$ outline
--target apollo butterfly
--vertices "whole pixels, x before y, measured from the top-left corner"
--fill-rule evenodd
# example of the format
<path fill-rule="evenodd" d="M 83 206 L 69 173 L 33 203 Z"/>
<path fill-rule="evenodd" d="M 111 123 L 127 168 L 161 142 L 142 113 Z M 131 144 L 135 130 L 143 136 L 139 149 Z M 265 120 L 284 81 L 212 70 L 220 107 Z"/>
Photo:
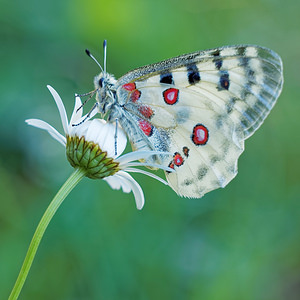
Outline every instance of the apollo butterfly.
<path fill-rule="evenodd" d="M 283 83 L 282 64 L 281 58 L 273 51 L 263 47 L 252 45 L 239 45 L 217 48 L 183 55 L 132 70 L 117 80 L 104 69 L 94 80 L 98 110 L 107 115 L 109 121 L 118 120 L 128 136 L 134 149 L 164 151 L 170 152 L 174 156 L 154 156 L 153 162 L 169 166 L 175 172 L 166 172 L 166 177 L 170 185 L 180 196 L 200 198 L 206 193 L 217 188 L 226 186 L 237 174 L 237 161 L 244 149 L 244 141 L 258 129 L 271 110 L 281 92 Z M 106 41 L 104 47 L 106 55 Z"/>

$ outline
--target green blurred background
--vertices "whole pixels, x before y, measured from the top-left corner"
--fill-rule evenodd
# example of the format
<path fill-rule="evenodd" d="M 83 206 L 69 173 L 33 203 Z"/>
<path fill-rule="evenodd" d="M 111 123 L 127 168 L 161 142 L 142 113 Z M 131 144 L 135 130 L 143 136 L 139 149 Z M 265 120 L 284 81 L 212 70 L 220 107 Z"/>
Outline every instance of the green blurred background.
<path fill-rule="evenodd" d="M 87 47 L 102 61 L 102 40 L 108 39 L 108 70 L 118 77 L 131 69 L 185 53 L 229 44 L 252 43 L 272 48 L 281 55 L 284 63 L 285 85 L 279 101 L 262 127 L 246 144 L 246 150 L 239 160 L 239 174 L 226 188 L 213 191 L 201 199 L 182 199 L 170 189 L 151 179 L 135 175 L 145 192 L 146 204 L 142 211 L 136 211 L 133 195 L 111 190 L 105 182 L 84 179 L 68 197 L 52 221 L 43 239 L 20 299 L 206 299 L 210 300 L 219 299 L 300 299 L 300 221 L 299 104 L 300 2 L 276 0 L 220 0 L 202 1 L 192 0 L 112 1 L 44 0 L 8 1 L 0 0 L 1 77 L 0 134 L 0 299 L 6 299 L 15 281 L 37 223 L 54 195 L 72 171 L 65 158 L 64 149 L 44 132 L 26 125 L 24 119 L 33 117 L 44 119 L 61 130 L 57 109 L 45 85 L 50 84 L 60 93 L 70 115 L 73 106 L 74 92 L 83 93 L 93 89 L 92 79 L 100 70 L 83 52 Z"/>

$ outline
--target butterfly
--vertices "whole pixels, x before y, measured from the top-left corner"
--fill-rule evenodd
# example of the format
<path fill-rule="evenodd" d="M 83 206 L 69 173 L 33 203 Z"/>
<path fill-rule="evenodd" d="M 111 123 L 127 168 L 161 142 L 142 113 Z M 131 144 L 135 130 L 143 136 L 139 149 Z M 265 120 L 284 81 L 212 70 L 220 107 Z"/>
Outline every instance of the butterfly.
<path fill-rule="evenodd" d="M 108 115 L 108 121 L 117 120 L 129 137 L 133 150 L 152 150 L 170 152 L 172 156 L 157 155 L 152 158 L 153 162 L 167 166 L 175 171 L 165 172 L 168 183 L 180 196 L 199 198 L 209 191 L 225 186 L 236 176 L 238 159 L 244 149 L 244 141 L 252 135 L 261 125 L 274 105 L 281 92 L 283 83 L 282 62 L 280 57 L 270 49 L 253 45 L 234 45 L 190 53 L 138 68 L 127 73 L 117 80 L 104 69 L 94 80 L 97 104 L 100 113 Z M 104 52 L 106 58 L 106 41 L 104 41 Z M 95 59 L 87 50 L 88 55 Z"/>

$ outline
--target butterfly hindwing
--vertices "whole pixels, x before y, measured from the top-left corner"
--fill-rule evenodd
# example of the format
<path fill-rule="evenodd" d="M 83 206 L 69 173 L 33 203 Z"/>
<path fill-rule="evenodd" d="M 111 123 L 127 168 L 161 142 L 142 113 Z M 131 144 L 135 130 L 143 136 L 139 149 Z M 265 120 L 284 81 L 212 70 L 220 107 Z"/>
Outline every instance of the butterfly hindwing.
<path fill-rule="evenodd" d="M 116 84 L 116 95 L 121 108 L 118 113 L 121 125 L 127 133 L 135 149 L 161 150 L 173 153 L 173 157 L 156 157 L 157 162 L 170 166 L 175 172 L 167 173 L 167 178 L 171 186 L 178 194 L 189 197 L 201 197 L 207 192 L 216 188 L 225 186 L 237 173 L 237 161 L 244 148 L 244 140 L 250 136 L 261 124 L 269 113 L 280 93 L 283 81 L 282 76 L 282 65 L 280 57 L 271 50 L 256 46 L 247 46 L 243 45 L 220 48 L 184 55 L 131 71 L 119 79 Z"/>
<path fill-rule="evenodd" d="M 201 101 L 199 101 L 199 94 L 187 88 L 181 88 L 178 93 L 182 99 L 188 99 L 188 106 L 185 102 L 172 105 L 163 105 L 153 104 L 151 99 L 156 99 L 163 94 L 164 90 L 169 90 L 173 88 L 162 86 L 147 88 L 140 88 L 141 94 L 140 103 L 132 103 L 129 101 L 124 107 L 131 116 L 134 115 L 137 119 L 138 124 L 149 124 L 140 127 L 153 147 L 148 149 L 168 151 L 174 154 L 172 158 L 160 158 L 162 163 L 177 171 L 174 173 L 167 173 L 167 177 L 171 186 L 181 195 L 192 197 L 200 197 L 209 191 L 218 187 L 226 185 L 236 174 L 236 162 L 237 158 L 243 150 L 243 137 L 242 127 L 228 118 L 219 118 L 224 108 L 203 96 Z M 141 115 L 137 117 L 139 111 L 143 111 L 142 107 L 151 107 L 152 114 L 150 117 Z M 135 145 L 137 135 L 132 135 L 131 139 Z M 152 131 L 147 130 L 150 126 Z M 144 108 L 145 112 L 149 110 Z"/>

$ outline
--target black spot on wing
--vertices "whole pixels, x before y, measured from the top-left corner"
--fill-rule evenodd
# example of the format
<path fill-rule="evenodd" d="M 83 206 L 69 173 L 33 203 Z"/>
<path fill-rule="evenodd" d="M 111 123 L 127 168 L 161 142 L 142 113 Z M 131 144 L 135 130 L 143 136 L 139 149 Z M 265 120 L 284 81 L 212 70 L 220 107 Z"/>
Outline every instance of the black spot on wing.
<path fill-rule="evenodd" d="M 217 69 L 220 70 L 221 66 L 222 68 L 223 61 L 220 57 L 219 59 L 214 59 L 214 62 Z"/>
<path fill-rule="evenodd" d="M 174 84 L 174 82 L 172 73 L 164 73 L 166 74 L 161 74 L 160 77 L 160 83 L 169 84 Z"/>
<path fill-rule="evenodd" d="M 227 71 L 220 71 L 219 74 L 220 75 L 219 84 L 217 88 L 219 90 L 228 90 L 230 85 L 229 74 Z"/>
<path fill-rule="evenodd" d="M 213 54 L 211 55 L 216 56 L 220 56 L 220 49 L 217 49 L 211 53 Z"/>
<path fill-rule="evenodd" d="M 240 56 L 245 56 L 246 51 L 246 47 L 245 46 L 241 46 L 237 48 L 237 54 Z"/>
<path fill-rule="evenodd" d="M 217 69 L 218 69 L 219 71 L 222 66 L 223 62 L 222 58 L 220 58 L 220 50 L 217 50 L 212 53 L 215 58 L 213 59 L 213 63 L 214 62 Z"/>
<path fill-rule="evenodd" d="M 186 157 L 189 157 L 189 153 L 190 149 L 188 147 L 184 146 L 183 148 L 183 152 Z"/>
<path fill-rule="evenodd" d="M 189 186 L 189 185 L 193 184 L 194 180 L 192 179 L 187 179 L 189 178 L 185 179 L 183 183 L 185 186 Z"/>
<path fill-rule="evenodd" d="M 200 77 L 199 71 L 196 65 L 194 64 L 190 65 L 188 65 L 187 68 L 188 76 L 188 80 L 191 85 L 195 84 L 199 82 L 201 78 Z"/>
<path fill-rule="evenodd" d="M 213 165 L 218 162 L 222 160 L 221 159 L 220 157 L 216 155 L 212 155 L 210 159 L 211 164 Z"/>
<path fill-rule="evenodd" d="M 197 178 L 198 180 L 202 180 L 204 178 L 208 171 L 208 168 L 206 166 L 202 166 L 201 168 L 200 166 L 197 172 Z"/>

